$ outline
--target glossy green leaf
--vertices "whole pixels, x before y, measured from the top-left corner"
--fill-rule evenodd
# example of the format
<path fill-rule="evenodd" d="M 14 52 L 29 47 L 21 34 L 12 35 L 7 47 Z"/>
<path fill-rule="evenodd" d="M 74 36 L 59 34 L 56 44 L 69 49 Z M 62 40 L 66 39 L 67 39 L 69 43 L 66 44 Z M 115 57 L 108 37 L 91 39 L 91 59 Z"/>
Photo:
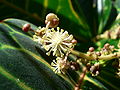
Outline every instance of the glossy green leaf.
<path fill-rule="evenodd" d="M 112 60 L 110 61 L 106 61 L 106 65 L 105 66 L 101 68 L 101 72 L 99 76 L 95 78 L 104 84 L 107 88 L 115 90 L 119 90 L 120 86 L 119 87 L 120 79 L 116 74 L 117 70 L 113 65 L 113 62 L 116 60 Z"/>
<path fill-rule="evenodd" d="M 99 34 L 104 31 L 105 27 L 108 22 L 108 26 L 106 27 L 110 27 L 109 26 L 108 20 L 110 22 L 110 26 L 112 22 L 108 19 L 111 19 L 109 18 L 111 11 L 111 10 L 114 12 L 112 9 L 112 2 L 111 0 L 92 0 L 88 1 L 80 0 L 82 1 L 76 0 L 16 0 L 3 0 L 0 2 L 1 8 L 0 6 L 0 11 L 5 10 L 7 10 L 7 12 L 2 12 L 0 16 L 1 16 L 0 18 L 1 20 L 7 18 L 12 17 L 16 18 L 20 18 L 31 22 L 37 25 L 43 24 L 45 19 L 46 14 L 50 13 L 51 12 L 56 13 L 60 19 L 60 23 L 59 26 L 64 29 L 68 31 L 74 35 L 78 40 L 83 41 L 85 42 L 89 40 L 93 37 L 96 36 L 98 31 L 99 31 Z M 97 12 L 96 13 L 96 8 L 99 11 Z M 97 1 L 97 6 L 96 4 Z M 33 8 L 34 6 L 34 10 Z"/>
<path fill-rule="evenodd" d="M 72 85 L 69 81 L 65 80 L 64 80 L 53 72 L 51 69 L 50 64 L 41 57 L 40 53 L 38 53 L 35 47 L 39 47 L 40 50 L 40 45 L 34 42 L 30 36 L 32 34 L 24 33 L 21 28 L 25 23 L 30 23 L 25 21 L 16 19 L 7 19 L 0 23 L 0 77 L 1 75 L 0 82 L 0 89 L 5 90 L 11 89 L 18 90 L 31 90 L 35 89 L 44 90 L 60 90 L 64 88 L 64 90 L 70 90 L 72 89 Z M 35 26 L 31 24 L 32 28 L 36 29 L 36 26 Z"/>
<path fill-rule="evenodd" d="M 115 6 L 119 14 L 120 12 L 120 0 L 115 0 L 114 3 Z"/>
<path fill-rule="evenodd" d="M 85 88 L 93 90 L 97 89 L 110 90 L 110 89 L 115 90 L 119 90 L 120 86 L 119 87 L 120 79 L 120 78 L 116 76 L 118 75 L 114 74 L 117 72 L 114 71 L 114 67 L 111 65 L 110 64 L 113 64 L 110 62 L 108 63 L 111 63 L 107 65 L 107 67 L 106 65 L 103 69 L 101 66 L 101 70 L 99 75 L 95 77 L 94 77 L 90 75 L 89 75 L 86 77 L 85 78 L 86 82 L 85 80 L 83 87 L 85 90 L 87 89 Z"/>
<path fill-rule="evenodd" d="M 3 9 L 9 11 L 7 12 L 3 12 L 1 16 L 1 20 L 3 17 L 3 19 L 11 17 L 24 19 L 25 20 L 30 21 L 35 24 L 38 25 L 41 23 L 44 23 L 45 18 L 46 14 L 50 13 L 51 12 L 56 13 L 60 19 L 60 23 L 59 26 L 64 29 L 75 35 L 75 37 L 79 40 L 83 41 L 87 41 L 91 36 L 90 28 L 86 21 L 86 19 L 82 13 L 82 9 L 79 7 L 77 8 L 81 9 L 81 13 L 77 12 L 74 7 L 75 5 L 78 6 L 79 4 L 77 3 L 73 4 L 72 0 L 35 0 L 37 1 L 31 0 L 17 0 L 19 1 L 11 0 L 3 0 L 0 4 L 1 4 L 1 8 L 0 9 L 3 10 Z M 22 2 L 24 3 L 19 3 Z M 32 5 L 33 7 L 30 6 Z M 34 10 L 33 8 L 34 6 Z M 66 24 L 67 22 L 67 26 Z"/>
<path fill-rule="evenodd" d="M 102 33 L 107 22 L 109 18 L 111 12 L 112 6 L 112 1 L 110 0 L 97 0 L 97 4 L 98 16 L 99 22 L 98 33 L 101 34 Z"/>

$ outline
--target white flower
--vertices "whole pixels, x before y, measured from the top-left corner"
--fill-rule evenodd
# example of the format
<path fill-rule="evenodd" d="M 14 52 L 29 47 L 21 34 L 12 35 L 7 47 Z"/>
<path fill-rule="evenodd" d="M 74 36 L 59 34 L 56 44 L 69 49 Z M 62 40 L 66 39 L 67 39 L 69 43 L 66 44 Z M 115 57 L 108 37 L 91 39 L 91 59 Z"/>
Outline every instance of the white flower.
<path fill-rule="evenodd" d="M 53 56 L 57 56 L 62 57 L 68 52 L 69 52 L 71 48 L 73 48 L 75 44 L 71 42 L 73 40 L 73 36 L 68 34 L 68 32 L 63 30 L 62 28 L 61 31 L 59 27 L 57 27 L 57 31 L 56 32 L 53 28 L 51 29 L 46 29 L 48 28 L 44 29 L 46 28 L 40 30 L 40 31 L 43 30 L 42 32 L 43 32 L 42 36 L 38 35 L 34 35 L 33 38 L 33 40 L 38 42 L 38 43 L 42 44 L 43 48 L 47 51 L 49 51 L 45 54 L 50 55 L 51 52 L 53 52 Z"/>
<path fill-rule="evenodd" d="M 59 57 L 57 57 L 55 62 L 55 60 L 53 60 L 53 62 L 51 64 L 52 68 L 55 73 L 57 73 L 62 74 L 60 73 L 65 74 L 66 70 L 68 69 L 70 65 L 68 61 Z"/>
<path fill-rule="evenodd" d="M 45 34 L 48 29 L 44 27 L 43 28 L 39 27 L 38 28 L 35 32 L 35 35 L 33 35 L 33 40 L 41 44 L 44 44 L 40 41 L 42 41 L 42 38 Z"/>

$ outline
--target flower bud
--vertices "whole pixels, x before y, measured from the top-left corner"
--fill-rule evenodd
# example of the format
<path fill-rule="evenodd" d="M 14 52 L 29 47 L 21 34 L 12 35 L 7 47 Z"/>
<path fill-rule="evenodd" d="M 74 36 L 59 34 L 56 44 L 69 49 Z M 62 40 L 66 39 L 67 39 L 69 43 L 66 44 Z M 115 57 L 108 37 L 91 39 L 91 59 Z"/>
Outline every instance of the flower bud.
<path fill-rule="evenodd" d="M 90 71 L 93 72 L 94 72 L 95 68 L 95 66 L 91 66 Z"/>
<path fill-rule="evenodd" d="M 79 87 L 80 86 L 75 86 L 74 90 L 80 90 Z"/>
<path fill-rule="evenodd" d="M 101 53 L 100 52 L 96 52 L 97 57 L 98 56 L 101 56 Z"/>
<path fill-rule="evenodd" d="M 95 76 L 99 75 L 99 71 L 96 71 L 96 72 Z"/>
<path fill-rule="evenodd" d="M 104 46 L 105 49 L 108 49 L 110 45 L 109 43 L 106 43 Z"/>
<path fill-rule="evenodd" d="M 109 47 L 112 49 L 116 48 L 112 45 Z"/>
<path fill-rule="evenodd" d="M 89 50 L 89 52 L 93 52 L 94 51 L 94 47 L 90 47 Z"/>
<path fill-rule="evenodd" d="M 92 67 L 91 65 L 90 71 L 92 74 L 92 76 L 97 76 L 98 75 L 100 70 L 100 67 L 99 63 L 94 64 Z"/>
<path fill-rule="evenodd" d="M 23 25 L 22 29 L 24 32 L 28 32 L 29 31 L 31 27 L 30 24 L 24 24 L 24 27 Z"/>
<path fill-rule="evenodd" d="M 89 71 L 91 67 L 91 65 L 92 64 L 88 63 L 86 64 L 87 68 L 88 72 Z"/>
<path fill-rule="evenodd" d="M 70 67 L 71 69 L 76 71 L 79 70 L 80 66 L 77 62 L 70 62 Z"/>
<path fill-rule="evenodd" d="M 117 53 L 115 52 L 113 53 L 114 57 L 117 57 Z"/>
<path fill-rule="evenodd" d="M 73 39 L 71 42 L 71 43 L 76 44 L 77 42 L 77 40 Z"/>
<path fill-rule="evenodd" d="M 49 27 L 54 28 L 58 26 L 59 22 L 59 18 L 57 17 L 58 16 L 53 13 L 49 13 L 46 17 L 45 23 L 47 26 L 48 22 L 50 22 Z"/>

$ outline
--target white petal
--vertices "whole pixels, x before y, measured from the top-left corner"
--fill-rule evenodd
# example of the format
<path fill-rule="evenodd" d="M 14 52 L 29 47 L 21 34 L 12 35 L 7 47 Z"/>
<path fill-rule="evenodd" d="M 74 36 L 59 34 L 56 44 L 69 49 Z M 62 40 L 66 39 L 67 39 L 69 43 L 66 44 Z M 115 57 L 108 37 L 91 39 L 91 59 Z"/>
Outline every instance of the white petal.
<path fill-rule="evenodd" d="M 66 38 L 63 40 L 69 40 L 69 41 L 73 39 L 73 35 L 71 35 Z"/>

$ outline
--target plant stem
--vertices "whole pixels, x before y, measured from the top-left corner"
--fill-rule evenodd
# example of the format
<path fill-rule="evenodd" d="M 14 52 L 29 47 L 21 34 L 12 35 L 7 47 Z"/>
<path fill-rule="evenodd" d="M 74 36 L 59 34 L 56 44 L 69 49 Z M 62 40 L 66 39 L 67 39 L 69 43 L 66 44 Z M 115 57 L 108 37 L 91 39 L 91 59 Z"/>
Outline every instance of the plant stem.
<path fill-rule="evenodd" d="M 83 67 L 83 71 L 80 75 L 80 77 L 78 82 L 75 86 L 74 90 L 80 90 L 82 83 L 86 74 L 87 70 L 87 68 L 85 67 Z"/>
<path fill-rule="evenodd" d="M 95 59 L 100 60 L 109 60 L 113 59 L 118 58 L 120 57 L 120 52 L 116 52 L 116 56 L 114 53 L 112 53 L 108 55 L 103 55 L 97 57 L 97 59 L 95 55 L 91 55 L 91 56 L 85 53 L 80 52 L 75 50 L 71 50 L 71 53 L 79 57 L 89 60 L 97 60 Z"/>

